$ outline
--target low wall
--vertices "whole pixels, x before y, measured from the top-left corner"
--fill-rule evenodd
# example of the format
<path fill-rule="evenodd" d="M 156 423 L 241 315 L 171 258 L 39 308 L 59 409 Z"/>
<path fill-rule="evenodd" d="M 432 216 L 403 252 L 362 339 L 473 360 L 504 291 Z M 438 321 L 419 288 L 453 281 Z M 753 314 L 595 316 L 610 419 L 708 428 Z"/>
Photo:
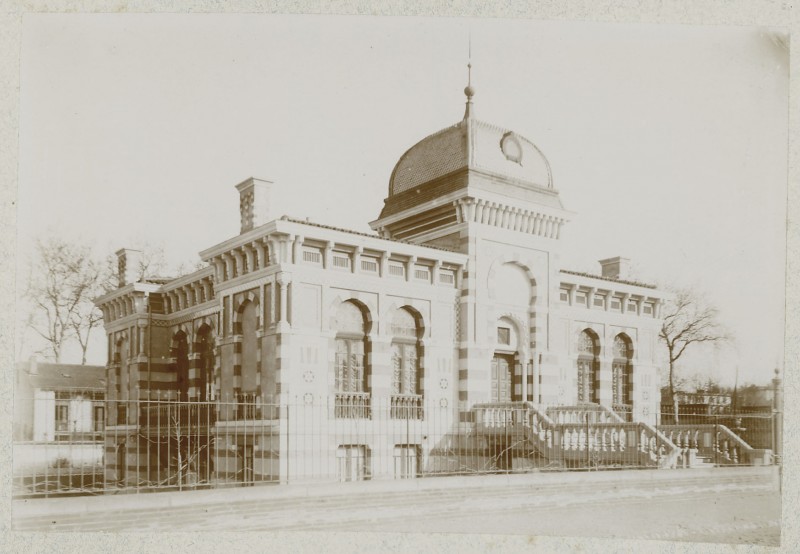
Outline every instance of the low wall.
<path fill-rule="evenodd" d="M 34 471 L 40 472 L 46 469 L 58 469 L 102 467 L 104 462 L 103 442 L 74 443 L 44 442 L 28 442 L 24 443 L 14 443 L 12 453 L 13 475 L 25 474 Z"/>

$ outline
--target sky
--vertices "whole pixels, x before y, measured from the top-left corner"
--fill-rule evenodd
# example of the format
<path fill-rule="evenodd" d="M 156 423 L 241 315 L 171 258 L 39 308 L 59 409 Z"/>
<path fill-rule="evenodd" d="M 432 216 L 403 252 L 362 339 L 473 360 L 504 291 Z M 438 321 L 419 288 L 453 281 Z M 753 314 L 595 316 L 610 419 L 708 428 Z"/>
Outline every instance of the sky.
<path fill-rule="evenodd" d="M 562 235 L 564 268 L 599 273 L 597 260 L 618 255 L 631 258 L 636 279 L 673 287 L 689 286 L 720 309 L 720 320 L 736 338 L 724 348 L 699 351 L 683 360 L 683 374 L 702 372 L 731 385 L 738 366 L 740 382 L 765 382 L 783 362 L 788 116 L 788 52 L 772 29 L 749 27 L 638 25 L 453 18 L 234 15 L 133 15 L 27 14 L 22 36 L 18 213 L 18 275 L 23 275 L 34 238 L 48 232 L 90 243 L 103 254 L 144 243 L 163 246 L 171 263 L 195 262 L 199 251 L 239 234 L 238 194 L 233 186 L 251 176 L 275 181 L 272 212 L 367 232 L 381 210 L 395 162 L 415 142 L 462 119 L 470 44 L 476 117 L 513 130 L 533 141 L 547 157 L 564 206 L 575 214 Z M 88 362 L 105 363 L 103 335 L 99 331 Z"/>

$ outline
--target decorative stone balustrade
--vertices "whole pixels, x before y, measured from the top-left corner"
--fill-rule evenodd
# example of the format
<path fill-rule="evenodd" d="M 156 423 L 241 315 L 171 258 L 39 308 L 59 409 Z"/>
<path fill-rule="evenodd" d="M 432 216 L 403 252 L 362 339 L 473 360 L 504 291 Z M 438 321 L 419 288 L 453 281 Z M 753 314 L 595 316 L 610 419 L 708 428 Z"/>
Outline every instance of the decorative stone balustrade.
<path fill-rule="evenodd" d="M 422 403 L 423 396 L 419 395 L 410 395 L 392 394 L 390 401 L 390 417 L 393 419 L 424 419 L 424 409 Z"/>
<path fill-rule="evenodd" d="M 667 468 L 676 466 L 680 449 L 663 434 L 647 424 L 625 422 L 610 410 L 598 405 L 550 407 L 545 414 L 530 402 L 512 402 L 506 403 L 478 404 L 474 406 L 477 433 L 505 443 L 516 443 L 523 439 L 528 439 L 539 453 L 553 461 L 576 467 L 631 465 Z"/>
<path fill-rule="evenodd" d="M 611 408 L 615 414 L 619 417 L 621 421 L 629 422 L 633 421 L 633 414 L 632 405 L 624 404 L 614 403 Z"/>
<path fill-rule="evenodd" d="M 335 395 L 335 417 L 345 419 L 371 419 L 371 398 L 369 393 L 355 392 L 337 392 Z"/>
<path fill-rule="evenodd" d="M 554 422 L 564 424 L 570 423 L 581 424 L 585 424 L 588 418 L 588 423 L 621 423 L 625 421 L 617 414 L 613 411 L 599 404 L 589 403 L 572 406 L 552 406 L 547 408 L 547 414 Z"/>
<path fill-rule="evenodd" d="M 674 425 L 661 426 L 660 430 L 681 449 L 681 455 L 684 465 L 691 465 L 696 457 L 703 457 L 716 464 L 728 465 L 749 464 L 753 461 L 754 449 L 728 428 L 724 425 L 706 424 L 678 424 Z"/>

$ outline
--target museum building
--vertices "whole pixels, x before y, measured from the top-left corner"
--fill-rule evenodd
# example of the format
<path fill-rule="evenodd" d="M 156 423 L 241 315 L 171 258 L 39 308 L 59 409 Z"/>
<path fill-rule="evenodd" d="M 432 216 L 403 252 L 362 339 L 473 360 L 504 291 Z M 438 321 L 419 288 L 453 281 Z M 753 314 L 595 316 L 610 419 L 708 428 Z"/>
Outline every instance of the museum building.
<path fill-rule="evenodd" d="M 572 214 L 563 207 L 548 161 L 535 144 L 516 132 L 475 118 L 473 87 L 466 87 L 466 111 L 460 121 L 419 141 L 401 156 L 392 173 L 385 202 L 369 234 L 283 217 L 271 200 L 272 182 L 251 177 L 236 186 L 240 200 L 241 233 L 199 253 L 207 267 L 174 279 L 138 278 L 138 251 L 119 250 L 120 287 L 95 301 L 103 314 L 108 343 L 106 465 L 108 479 L 162 482 L 166 471 L 202 450 L 191 470 L 196 479 L 294 480 L 402 477 L 485 464 L 500 447 L 511 452 L 502 463 L 518 469 L 550 455 L 593 443 L 607 451 L 654 441 L 659 394 L 657 343 L 664 292 L 626 278 L 630 261 L 621 257 L 601 260 L 598 275 L 576 272 L 560 267 L 561 234 Z M 523 409 L 530 435 L 512 445 L 478 435 L 478 430 L 519 424 L 505 408 Z M 562 425 L 585 422 L 616 424 L 620 429 L 577 430 Z M 469 450 L 472 463 L 460 455 Z"/>

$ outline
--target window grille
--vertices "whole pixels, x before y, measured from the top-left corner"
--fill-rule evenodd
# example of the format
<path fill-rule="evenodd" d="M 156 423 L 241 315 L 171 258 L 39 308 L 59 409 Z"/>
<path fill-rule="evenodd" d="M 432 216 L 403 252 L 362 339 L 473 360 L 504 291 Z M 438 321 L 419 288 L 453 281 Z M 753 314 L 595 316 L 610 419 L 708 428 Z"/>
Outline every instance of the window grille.
<path fill-rule="evenodd" d="M 404 277 L 405 275 L 405 270 L 403 266 L 398 264 L 389 264 L 389 273 L 391 276 Z"/>
<path fill-rule="evenodd" d="M 94 406 L 93 411 L 93 423 L 95 432 L 100 432 L 104 431 L 105 427 L 105 406 Z"/>
<path fill-rule="evenodd" d="M 583 305 L 587 305 L 587 297 L 586 293 L 577 293 L 575 298 L 576 304 Z"/>
<path fill-rule="evenodd" d="M 55 415 L 55 419 L 56 431 L 68 431 L 69 415 L 69 409 L 68 405 L 64 404 L 57 404 L 55 408 L 56 412 Z"/>
<path fill-rule="evenodd" d="M 337 477 L 340 482 L 355 481 L 359 481 L 369 479 L 368 466 L 368 450 L 366 446 L 360 445 L 346 445 L 337 447 L 336 457 L 337 459 Z"/>
<path fill-rule="evenodd" d="M 638 309 L 638 303 L 634 301 L 629 301 L 627 305 L 627 311 L 632 312 L 636 312 Z"/>
<path fill-rule="evenodd" d="M 419 449 L 418 445 L 396 445 L 394 448 L 394 477 L 397 479 L 415 478 L 418 474 L 418 465 Z"/>
<path fill-rule="evenodd" d="M 321 253 L 317 250 L 303 250 L 303 261 L 308 263 L 317 264 L 321 264 Z"/>
<path fill-rule="evenodd" d="M 611 309 L 619 311 L 620 309 L 621 311 L 621 301 L 618 299 L 612 299 L 611 302 Z"/>
<path fill-rule="evenodd" d="M 439 282 L 446 284 L 455 284 L 455 277 L 453 273 L 448 271 L 440 271 Z"/>
<path fill-rule="evenodd" d="M 645 304 L 643 307 L 643 313 L 649 315 L 651 315 L 653 312 L 652 305 L 650 304 Z"/>
<path fill-rule="evenodd" d="M 567 290 L 561 289 L 560 292 L 560 301 L 563 302 L 568 302 L 569 300 L 569 291 Z"/>
<path fill-rule="evenodd" d="M 350 259 L 351 258 L 339 255 L 334 255 L 333 260 L 333 265 L 335 268 L 350 269 Z"/>
<path fill-rule="evenodd" d="M 595 296 L 593 300 L 593 305 L 596 307 L 604 307 L 605 303 L 605 298 L 601 296 Z"/>
<path fill-rule="evenodd" d="M 250 392 L 251 393 L 236 392 L 237 412 L 237 419 L 242 420 L 251 420 L 260 419 L 260 414 L 258 409 L 257 411 L 257 397 L 256 393 Z"/>
<path fill-rule="evenodd" d="M 376 273 L 378 268 L 377 262 L 372 260 L 363 259 L 361 261 L 361 270 L 365 272 Z"/>
<path fill-rule="evenodd" d="M 414 273 L 415 279 L 424 280 L 428 281 L 430 278 L 430 274 L 428 270 L 426 269 L 421 269 L 417 268 Z"/>

